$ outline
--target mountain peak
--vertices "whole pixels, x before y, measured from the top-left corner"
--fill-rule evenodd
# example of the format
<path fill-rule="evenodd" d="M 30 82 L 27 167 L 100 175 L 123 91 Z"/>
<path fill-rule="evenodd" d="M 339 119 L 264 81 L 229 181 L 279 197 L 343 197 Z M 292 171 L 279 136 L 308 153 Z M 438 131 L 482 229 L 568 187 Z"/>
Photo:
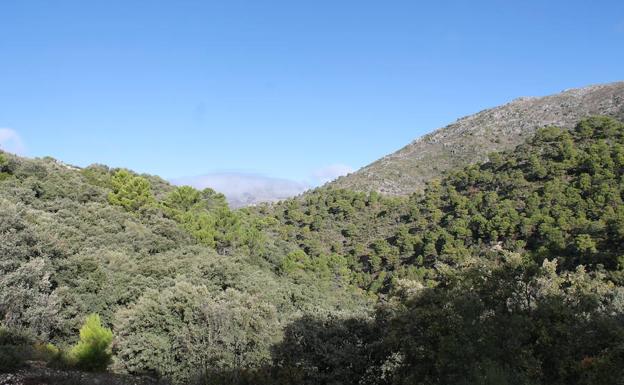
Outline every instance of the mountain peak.
<path fill-rule="evenodd" d="M 330 184 L 335 187 L 352 189 L 362 191 L 375 191 L 391 195 L 403 195 L 422 190 L 427 181 L 440 176 L 449 169 L 485 160 L 490 152 L 512 149 L 541 127 L 552 125 L 569 128 L 581 118 L 592 115 L 604 115 L 622 119 L 624 115 L 624 82 L 615 82 L 565 90 L 557 94 L 540 97 L 520 97 L 506 104 L 481 111 L 475 114 L 463 117 L 448 125 L 416 139 L 403 148 L 376 161 L 349 175 L 339 178 Z"/>

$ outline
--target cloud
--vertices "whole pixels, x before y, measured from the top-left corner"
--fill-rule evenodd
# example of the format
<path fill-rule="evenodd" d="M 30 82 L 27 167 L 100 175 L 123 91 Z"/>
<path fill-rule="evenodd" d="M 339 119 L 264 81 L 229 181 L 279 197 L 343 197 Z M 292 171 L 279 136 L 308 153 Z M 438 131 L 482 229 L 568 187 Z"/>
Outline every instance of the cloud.
<path fill-rule="evenodd" d="M 172 180 L 172 183 L 179 185 L 188 185 L 201 189 L 209 187 L 224 194 L 227 198 L 229 203 L 234 207 L 239 207 L 262 202 L 271 202 L 292 197 L 302 193 L 311 187 L 306 183 L 286 179 L 274 178 L 258 174 L 235 172 L 223 172 L 221 173 L 212 173 L 194 177 L 185 177 Z"/>
<path fill-rule="evenodd" d="M 333 164 L 318 169 L 313 172 L 312 175 L 320 184 L 324 184 L 337 178 L 348 174 L 355 170 L 350 166 L 342 164 Z"/>
<path fill-rule="evenodd" d="M 21 138 L 18 133 L 14 130 L 9 128 L 0 128 L 0 147 L 3 151 L 10 152 L 16 154 L 21 155 L 25 153 L 25 147 Z"/>
<path fill-rule="evenodd" d="M 273 202 L 293 197 L 300 194 L 313 187 L 330 181 L 338 177 L 354 171 L 352 167 L 342 164 L 332 164 L 313 171 L 309 176 L 309 180 L 305 182 L 269 177 L 261 174 L 240 172 L 215 172 L 197 176 L 172 179 L 171 182 L 176 185 L 189 185 L 198 189 L 211 188 L 225 195 L 232 207 L 240 207 L 263 202 Z"/>

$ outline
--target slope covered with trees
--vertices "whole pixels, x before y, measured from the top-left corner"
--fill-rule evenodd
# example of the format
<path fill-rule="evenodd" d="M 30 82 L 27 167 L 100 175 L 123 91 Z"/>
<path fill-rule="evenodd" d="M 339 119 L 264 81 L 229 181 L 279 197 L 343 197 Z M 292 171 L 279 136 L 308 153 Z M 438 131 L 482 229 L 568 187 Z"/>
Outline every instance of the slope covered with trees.
<path fill-rule="evenodd" d="M 605 116 L 581 120 L 573 129 L 545 127 L 514 150 L 489 155 L 489 162 L 456 169 L 409 197 L 391 197 L 326 187 L 280 203 L 232 211 L 218 192 L 173 186 L 157 178 L 99 166 L 76 170 L 48 158 L 29 160 L 5 154 L 0 161 L 0 321 L 0 353 L 16 362 L 28 355 L 28 346 L 51 342 L 62 351 L 77 342 L 77 330 L 89 314 L 96 313 L 113 334 L 111 371 L 158 376 L 176 383 L 339 384 L 619 384 L 624 382 L 624 155 L 624 124 Z"/>
<path fill-rule="evenodd" d="M 521 251 L 537 263 L 547 258 L 557 258 L 562 268 L 573 269 L 580 264 L 596 269 L 603 268 L 614 273 L 621 264 L 623 214 L 621 177 L 624 149 L 622 123 L 608 118 L 585 119 L 572 130 L 550 127 L 539 130 L 529 141 L 510 152 L 490 154 L 490 162 L 450 172 L 443 179 L 431 181 L 423 194 L 414 194 L 408 198 L 390 197 L 325 188 L 313 192 L 301 198 L 283 202 L 273 207 L 272 215 L 279 220 L 286 239 L 299 245 L 311 257 L 337 252 L 347 257 L 352 270 L 376 277 L 422 279 L 435 276 L 436 267 L 440 264 L 455 266 L 474 255 L 499 250 Z"/>
<path fill-rule="evenodd" d="M 193 379 L 203 367 L 223 369 L 265 365 L 269 362 L 271 345 L 277 341 L 284 326 L 304 313 L 359 312 L 368 307 L 368 300 L 337 280 L 300 283 L 276 273 L 275 265 L 268 261 L 284 253 L 263 236 L 261 229 L 264 218 L 229 210 L 223 196 L 211 190 L 197 191 L 187 187 L 174 187 L 155 177 L 137 175 L 125 170 L 112 170 L 99 165 L 77 171 L 50 158 L 30 160 L 3 153 L 1 161 L 2 180 L 0 190 L 0 319 L 4 331 L 40 342 L 52 342 L 60 348 L 69 347 L 77 341 L 77 331 L 88 314 L 96 313 L 115 333 L 112 369 L 137 374 L 157 375 L 182 383 Z M 24 346 L 13 349 L 7 343 L 0 356 L 7 357 Z"/>

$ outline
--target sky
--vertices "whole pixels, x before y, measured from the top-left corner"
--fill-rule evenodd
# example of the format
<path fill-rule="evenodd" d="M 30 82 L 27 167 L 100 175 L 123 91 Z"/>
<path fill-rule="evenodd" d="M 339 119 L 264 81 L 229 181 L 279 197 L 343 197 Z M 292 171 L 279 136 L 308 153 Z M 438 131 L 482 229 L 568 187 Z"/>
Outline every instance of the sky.
<path fill-rule="evenodd" d="M 235 175 L 313 186 L 363 166 L 460 117 L 525 96 L 541 96 L 584 85 L 624 80 L 624 1 L 534 1 L 338 1 L 241 1 L 135 0 L 131 1 L 1 0 L 0 5 L 0 147 L 30 157 L 51 156 L 77 166 L 100 163 L 158 175 L 171 180 L 209 180 L 211 176 Z"/>

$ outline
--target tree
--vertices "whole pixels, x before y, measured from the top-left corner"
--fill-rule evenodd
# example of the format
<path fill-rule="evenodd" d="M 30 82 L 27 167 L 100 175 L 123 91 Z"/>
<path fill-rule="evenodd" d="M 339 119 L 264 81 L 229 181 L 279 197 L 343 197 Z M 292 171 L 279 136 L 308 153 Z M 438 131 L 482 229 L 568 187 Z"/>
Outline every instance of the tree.
<path fill-rule="evenodd" d="M 99 315 L 95 314 L 89 314 L 80 330 L 80 341 L 70 350 L 70 358 L 77 367 L 84 370 L 93 371 L 104 371 L 110 363 L 112 355 L 110 350 L 110 346 L 113 338 L 113 335 L 111 330 L 102 326 Z"/>
<path fill-rule="evenodd" d="M 8 168 L 9 163 L 6 157 L 3 153 L 0 153 L 0 181 L 1 181 L 9 177 L 10 175 Z"/>
<path fill-rule="evenodd" d="M 177 210 L 185 212 L 188 211 L 200 202 L 201 198 L 201 193 L 197 190 L 192 187 L 188 186 L 181 186 L 174 189 L 167 197 L 164 202 L 165 207 L 173 210 Z"/>
<path fill-rule="evenodd" d="M 112 188 L 112 192 L 108 194 L 108 199 L 111 204 L 122 206 L 129 211 L 137 211 L 145 207 L 153 204 L 155 200 L 151 192 L 151 186 L 149 181 L 142 177 L 133 175 L 126 170 L 118 170 L 111 179 Z"/>

